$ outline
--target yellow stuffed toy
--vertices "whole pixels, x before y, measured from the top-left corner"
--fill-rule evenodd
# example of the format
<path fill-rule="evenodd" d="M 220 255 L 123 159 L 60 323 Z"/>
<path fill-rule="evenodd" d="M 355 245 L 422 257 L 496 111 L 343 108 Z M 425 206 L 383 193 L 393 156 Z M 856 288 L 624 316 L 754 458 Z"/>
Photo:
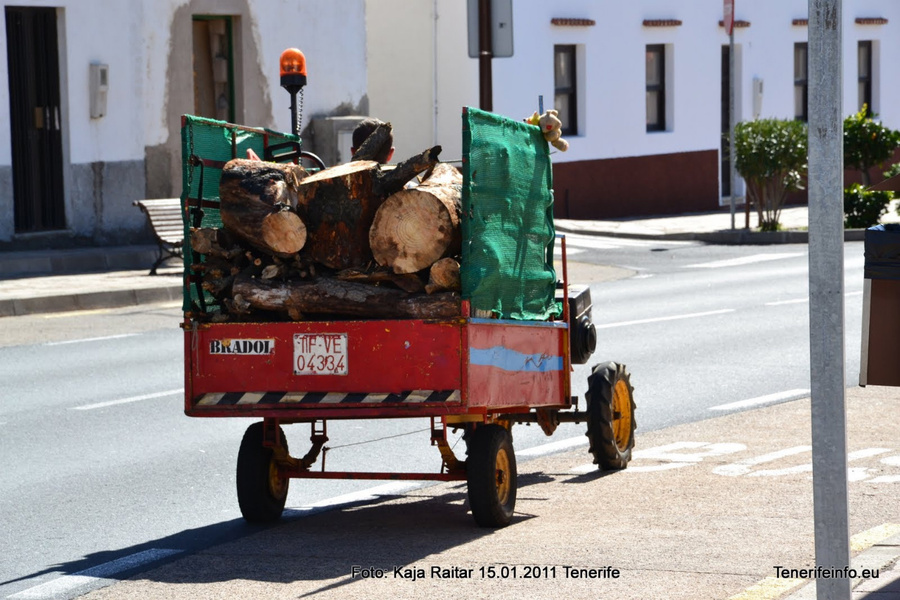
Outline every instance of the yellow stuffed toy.
<path fill-rule="evenodd" d="M 536 112 L 530 117 L 524 120 L 528 123 L 539 126 L 546 141 L 560 151 L 565 152 L 568 148 L 568 142 L 561 137 L 561 122 L 557 116 L 559 111 L 551 109 L 540 115 Z"/>

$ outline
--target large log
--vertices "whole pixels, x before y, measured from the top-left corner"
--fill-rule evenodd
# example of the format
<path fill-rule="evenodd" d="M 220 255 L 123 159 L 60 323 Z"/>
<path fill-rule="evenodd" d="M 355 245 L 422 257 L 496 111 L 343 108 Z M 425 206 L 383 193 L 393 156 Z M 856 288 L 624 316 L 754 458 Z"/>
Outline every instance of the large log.
<path fill-rule="evenodd" d="M 273 163 L 243 159 L 235 159 L 228 162 L 223 169 L 219 187 L 221 219 L 225 228 L 245 242 L 271 255 L 285 257 L 294 254 L 304 247 L 307 240 L 307 229 L 301 218 L 290 209 L 296 204 L 298 183 L 308 174 L 298 165 Z"/>
<path fill-rule="evenodd" d="M 383 168 L 375 161 L 361 160 L 325 169 L 300 181 L 297 191 L 297 211 L 308 228 L 309 238 L 305 251 L 314 260 L 334 269 L 362 268 L 373 259 L 369 244 L 369 231 L 377 209 L 387 197 L 400 189 L 417 174 L 430 168 L 436 163 L 440 149 L 438 145 L 390 169 Z"/>
<path fill-rule="evenodd" d="M 437 164 L 430 176 L 417 187 L 399 191 L 388 198 L 377 210 L 369 234 L 369 242 L 374 258 L 380 265 L 392 268 L 397 273 L 413 273 L 427 268 L 441 258 L 459 253 L 461 241 L 460 226 L 462 176 L 451 165 Z"/>
<path fill-rule="evenodd" d="M 429 295 L 414 295 L 395 289 L 323 277 L 312 281 L 282 281 L 254 279 L 243 274 L 236 276 L 233 285 L 234 296 L 254 309 L 287 313 L 295 318 L 305 315 L 329 315 L 376 319 L 436 319 L 456 317 L 460 315 L 460 295 L 452 293 L 441 293 Z"/>

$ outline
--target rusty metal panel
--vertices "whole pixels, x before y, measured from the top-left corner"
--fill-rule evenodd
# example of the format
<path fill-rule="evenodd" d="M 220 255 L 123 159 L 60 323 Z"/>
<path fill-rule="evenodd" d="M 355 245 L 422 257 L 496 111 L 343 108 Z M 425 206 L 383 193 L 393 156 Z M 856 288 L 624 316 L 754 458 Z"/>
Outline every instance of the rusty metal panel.
<path fill-rule="evenodd" d="M 469 407 L 485 407 L 489 409 L 510 409 L 532 407 L 565 407 L 569 405 L 569 366 L 566 353 L 566 325 L 562 323 L 523 322 L 473 319 L 468 326 L 467 361 L 467 403 Z"/>
<path fill-rule="evenodd" d="M 222 410 L 266 407 L 290 409 L 346 406 L 427 405 L 433 403 L 460 403 L 461 373 L 461 322 L 427 322 L 415 320 L 218 324 L 205 325 L 185 332 L 186 370 L 186 408 L 189 413 L 205 406 Z"/>

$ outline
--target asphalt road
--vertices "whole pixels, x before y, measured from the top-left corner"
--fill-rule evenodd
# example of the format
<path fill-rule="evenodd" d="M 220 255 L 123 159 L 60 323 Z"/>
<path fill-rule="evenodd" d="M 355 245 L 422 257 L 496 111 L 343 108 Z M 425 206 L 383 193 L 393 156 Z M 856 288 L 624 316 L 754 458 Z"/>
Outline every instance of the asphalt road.
<path fill-rule="evenodd" d="M 257 531 L 241 521 L 234 492 L 234 468 L 239 441 L 248 421 L 237 419 L 188 419 L 182 414 L 183 358 L 177 306 L 3 319 L 4 338 L 0 345 L 0 377 L 6 393 L 0 408 L 0 509 L 6 522 L 0 544 L 0 597 L 67 597 L 85 589 L 51 587 L 61 575 L 86 572 L 102 576 L 103 566 L 124 557 L 145 556 L 151 561 L 166 556 L 168 550 L 189 551 Z M 809 389 L 807 246 L 736 247 L 569 236 L 570 278 L 584 282 L 600 271 L 590 265 L 612 265 L 591 288 L 600 342 L 592 363 L 609 360 L 625 363 L 633 375 L 639 434 L 736 410 L 715 408 L 739 401 L 775 402 L 800 397 Z M 328 469 L 391 470 L 436 470 L 441 462 L 436 450 L 428 446 L 428 424 L 425 420 L 329 422 Z M 846 244 L 846 346 L 848 387 L 855 384 L 858 373 L 862 277 L 862 243 Z M 293 481 L 286 518 L 300 518 L 310 506 L 382 484 L 362 481 Z M 515 447 L 526 461 L 529 448 L 573 439 L 586 444 L 582 426 L 569 425 L 547 439 L 537 427 L 516 426 Z M 295 456 L 306 444 L 306 425 L 286 428 Z M 574 375 L 574 392 L 583 396 L 589 366 L 579 366 Z M 151 563 L 137 559 L 135 570 Z M 127 574 L 128 563 L 115 572 Z"/>

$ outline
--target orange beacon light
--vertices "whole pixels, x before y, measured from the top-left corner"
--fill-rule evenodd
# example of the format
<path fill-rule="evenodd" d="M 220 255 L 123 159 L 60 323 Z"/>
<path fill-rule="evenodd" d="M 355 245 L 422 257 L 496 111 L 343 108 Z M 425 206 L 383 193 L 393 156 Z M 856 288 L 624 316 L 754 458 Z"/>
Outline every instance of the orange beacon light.
<path fill-rule="evenodd" d="M 306 60 L 304 55 L 298 48 L 290 48 L 283 51 L 280 58 L 280 85 L 289 92 L 291 97 L 291 110 L 292 132 L 295 136 L 300 134 L 300 123 L 298 118 L 297 99 L 298 91 L 300 94 L 302 107 L 302 91 L 307 82 Z"/>
<path fill-rule="evenodd" d="M 305 55 L 298 49 L 294 48 L 290 48 L 283 51 L 280 58 L 280 69 L 281 83 L 282 87 L 288 88 L 288 86 L 305 86 L 307 73 Z"/>

